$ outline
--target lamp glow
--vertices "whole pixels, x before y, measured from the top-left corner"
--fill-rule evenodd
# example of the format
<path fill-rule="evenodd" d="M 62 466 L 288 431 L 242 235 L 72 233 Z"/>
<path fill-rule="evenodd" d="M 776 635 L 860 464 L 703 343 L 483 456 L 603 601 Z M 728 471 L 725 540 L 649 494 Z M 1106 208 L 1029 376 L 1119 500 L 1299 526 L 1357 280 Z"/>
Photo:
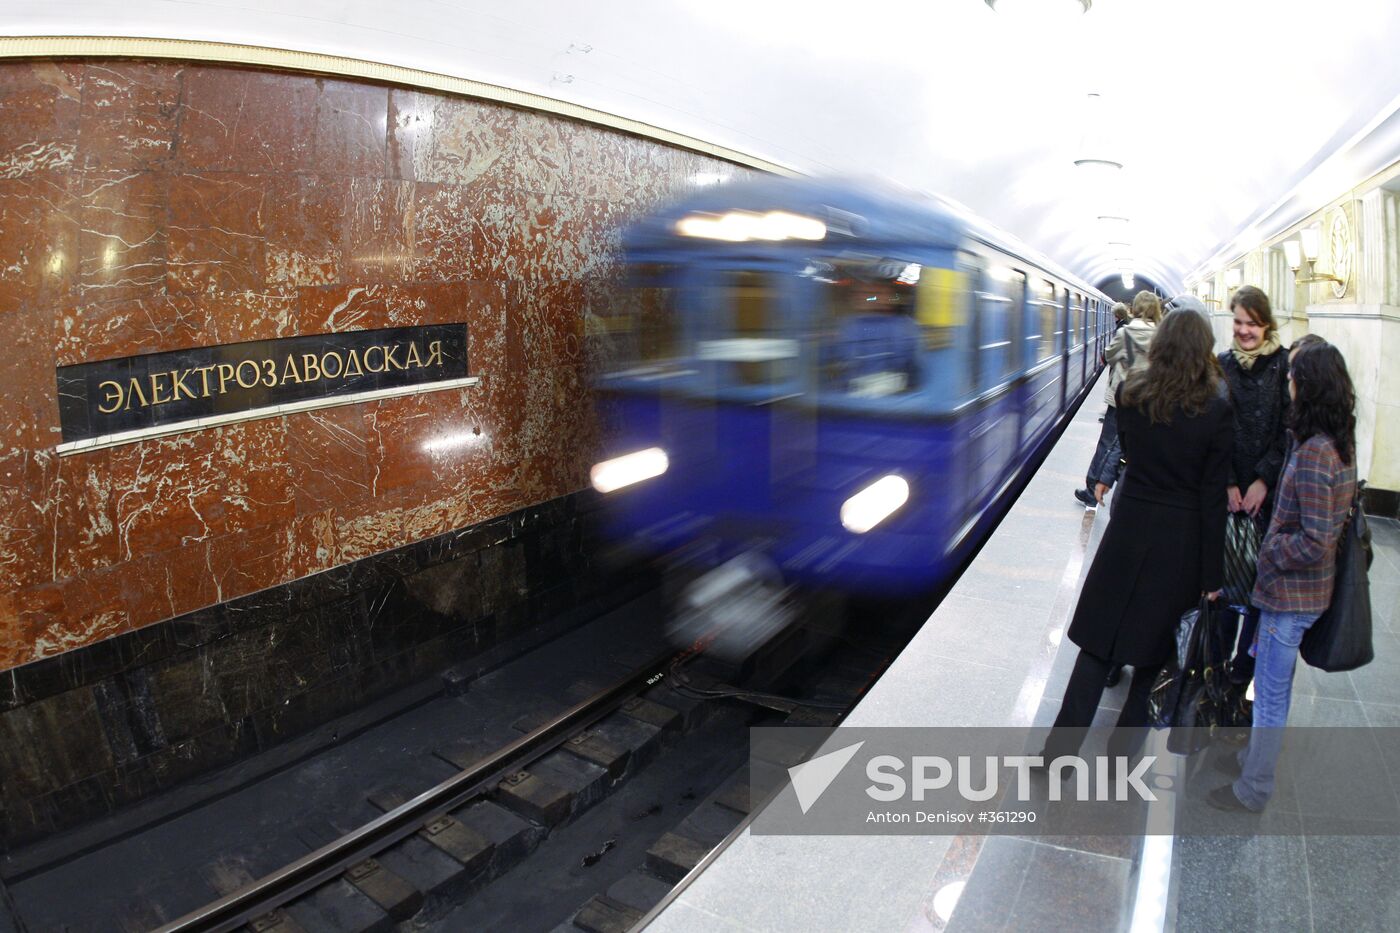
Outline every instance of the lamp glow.
<path fill-rule="evenodd" d="M 1135 278 L 1133 273 L 1129 272 L 1121 273 L 1121 281 L 1124 288 L 1130 290 L 1135 287 Z"/>
<path fill-rule="evenodd" d="M 1226 271 L 1225 278 L 1227 288 L 1234 289 L 1240 286 L 1242 282 L 1242 271 L 1238 268 L 1231 268 Z"/>
<path fill-rule="evenodd" d="M 856 534 L 862 534 L 869 531 L 904 505 L 909 499 L 909 485 L 902 477 L 892 474 L 883 477 L 858 492 L 843 503 L 840 510 L 840 520 L 844 528 Z"/>
<path fill-rule="evenodd" d="M 1300 269 L 1302 260 L 1301 257 L 1301 244 L 1296 240 L 1290 239 L 1283 242 L 1282 246 L 1289 268 L 1295 272 Z"/>
<path fill-rule="evenodd" d="M 591 468 L 590 477 L 593 486 L 599 493 L 608 493 L 663 474 L 668 469 L 669 461 L 664 451 L 659 448 L 650 448 L 598 463 Z"/>
<path fill-rule="evenodd" d="M 1321 233 L 1319 225 L 1304 228 L 1301 232 L 1302 250 L 1303 254 L 1309 262 L 1315 262 L 1320 252 L 1320 241 Z"/>

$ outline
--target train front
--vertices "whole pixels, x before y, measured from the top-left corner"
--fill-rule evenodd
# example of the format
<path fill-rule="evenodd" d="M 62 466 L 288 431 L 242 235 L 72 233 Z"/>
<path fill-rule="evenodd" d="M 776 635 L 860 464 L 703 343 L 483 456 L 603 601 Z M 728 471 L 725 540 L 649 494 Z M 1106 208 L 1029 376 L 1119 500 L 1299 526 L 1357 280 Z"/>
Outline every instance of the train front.
<path fill-rule="evenodd" d="M 963 516 L 954 431 L 956 400 L 965 388 L 956 365 L 964 292 L 955 266 L 957 231 L 951 222 L 892 201 L 813 183 L 776 180 L 715 189 L 634 226 L 624 238 L 630 281 L 624 296 L 600 318 L 601 370 L 595 381 L 606 437 L 604 457 L 592 469 L 592 483 L 606 498 L 610 533 L 633 551 L 697 573 L 720 566 L 772 581 L 884 595 L 927 591 L 946 573 Z"/>

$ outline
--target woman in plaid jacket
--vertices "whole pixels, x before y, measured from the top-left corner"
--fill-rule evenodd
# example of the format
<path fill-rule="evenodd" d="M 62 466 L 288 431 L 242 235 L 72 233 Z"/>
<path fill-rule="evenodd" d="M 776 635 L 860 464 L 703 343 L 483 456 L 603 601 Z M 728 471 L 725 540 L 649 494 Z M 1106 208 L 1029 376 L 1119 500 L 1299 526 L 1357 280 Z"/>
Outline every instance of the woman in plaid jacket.
<path fill-rule="evenodd" d="M 1259 811 L 1265 806 L 1274 789 L 1274 774 L 1290 704 L 1294 670 L 1303 634 L 1331 604 L 1338 541 L 1355 493 L 1355 393 L 1344 361 L 1338 349 L 1320 340 L 1296 350 L 1289 365 L 1290 425 L 1293 444 L 1279 483 L 1276 506 L 1259 551 L 1258 574 L 1251 602 L 1261 610 L 1255 649 L 1253 725 L 1249 745 L 1239 755 L 1240 775 L 1233 783 L 1210 793 L 1210 802 L 1221 809 Z"/>

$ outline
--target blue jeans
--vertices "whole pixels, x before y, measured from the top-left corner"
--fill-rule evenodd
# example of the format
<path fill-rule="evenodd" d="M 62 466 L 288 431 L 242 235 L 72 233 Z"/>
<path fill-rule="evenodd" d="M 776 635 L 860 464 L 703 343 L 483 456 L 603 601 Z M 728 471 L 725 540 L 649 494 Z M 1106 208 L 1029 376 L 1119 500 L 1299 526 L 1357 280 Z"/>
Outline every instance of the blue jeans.
<path fill-rule="evenodd" d="M 1233 785 L 1235 795 L 1247 807 L 1256 811 L 1264 809 L 1274 789 L 1276 767 L 1291 701 L 1291 691 L 1299 646 L 1305 632 L 1318 618 L 1319 613 L 1278 613 L 1261 609 L 1254 672 L 1254 694 L 1252 728 L 1249 744 L 1240 754 L 1241 776 Z"/>

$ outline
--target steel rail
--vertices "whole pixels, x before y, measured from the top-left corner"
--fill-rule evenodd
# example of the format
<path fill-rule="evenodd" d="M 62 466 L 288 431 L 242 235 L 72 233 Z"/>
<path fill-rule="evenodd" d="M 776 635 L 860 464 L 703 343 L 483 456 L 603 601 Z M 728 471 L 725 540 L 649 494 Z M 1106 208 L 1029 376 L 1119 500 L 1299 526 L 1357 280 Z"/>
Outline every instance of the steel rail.
<path fill-rule="evenodd" d="M 155 933 L 214 933 L 234 930 L 251 920 L 284 905 L 422 828 L 423 824 L 446 814 L 502 778 L 506 772 L 521 768 L 564 743 L 570 735 L 606 716 L 639 690 L 658 681 L 677 652 L 670 649 L 617 683 L 587 698 L 530 733 L 497 750 L 471 768 L 458 773 L 363 826 L 232 893 L 159 927 Z"/>

